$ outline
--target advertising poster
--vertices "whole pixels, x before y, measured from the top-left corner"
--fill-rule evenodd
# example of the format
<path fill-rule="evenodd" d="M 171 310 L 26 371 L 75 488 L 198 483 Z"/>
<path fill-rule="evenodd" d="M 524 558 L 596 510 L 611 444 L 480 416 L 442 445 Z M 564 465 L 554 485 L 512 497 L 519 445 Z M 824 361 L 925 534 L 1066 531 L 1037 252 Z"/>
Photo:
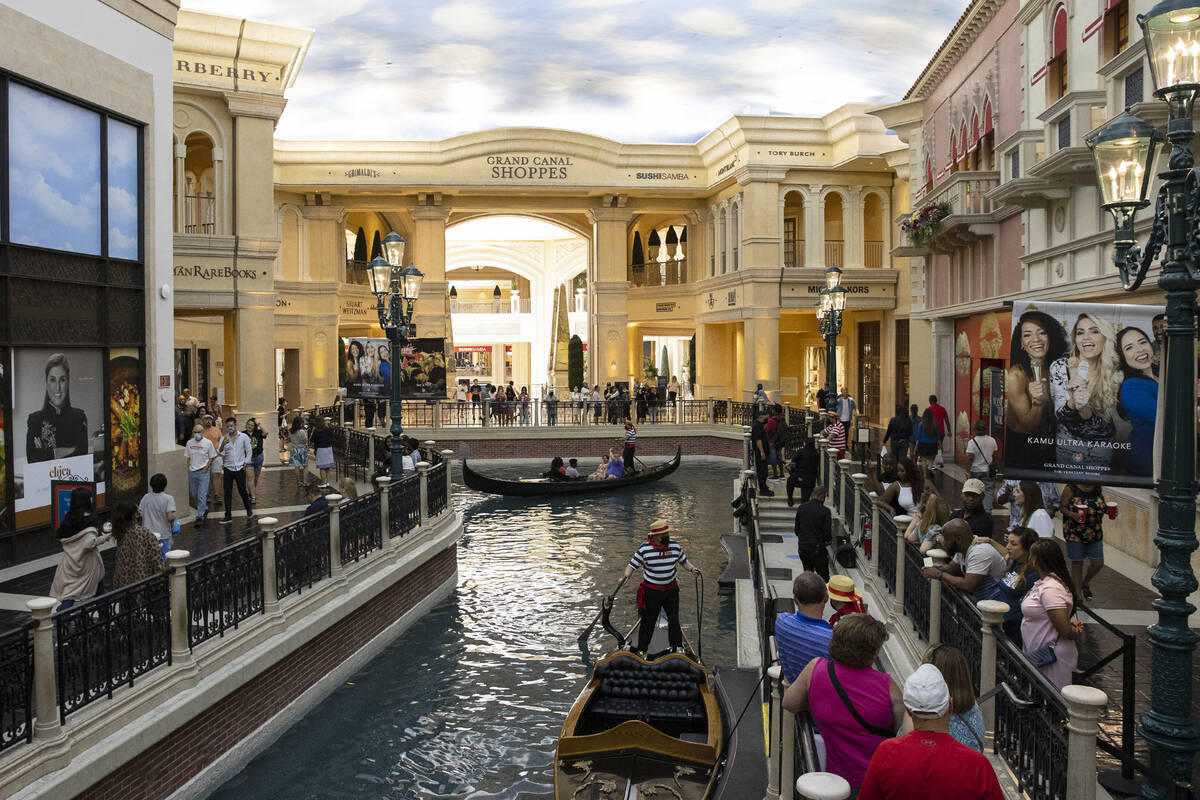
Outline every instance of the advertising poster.
<path fill-rule="evenodd" d="M 409 340 L 403 351 L 400 364 L 401 376 L 401 396 L 405 399 L 438 399 L 446 397 L 447 364 L 453 360 L 453 354 L 447 354 L 445 338 L 416 338 Z"/>
<path fill-rule="evenodd" d="M 391 369 L 390 344 L 386 338 L 355 338 L 343 339 L 345 355 L 345 381 L 346 395 L 348 399 L 368 398 L 373 399 L 389 399 L 391 394 Z"/>
<path fill-rule="evenodd" d="M 6 426 L 8 422 L 7 410 L 10 406 L 8 348 L 0 348 L 0 531 L 8 530 L 11 526 L 12 516 L 8 491 L 8 466 L 9 462 L 8 437 L 8 430 Z"/>
<path fill-rule="evenodd" d="M 143 456 L 142 423 L 143 410 L 140 365 L 137 349 L 112 349 L 109 354 L 108 377 L 108 422 L 110 453 L 109 465 L 110 477 L 108 489 L 111 494 L 110 499 L 134 497 L 142 493 L 145 482 L 143 478 L 144 461 Z"/>
<path fill-rule="evenodd" d="M 1146 487 L 1153 486 L 1155 429 L 1157 417 L 1160 343 L 1155 341 L 1155 318 L 1162 315 L 1163 307 L 1136 305 L 1025 302 L 1014 302 L 1011 355 L 1006 375 L 1005 408 L 1005 477 L 1041 480 L 1085 482 L 1113 486 Z"/>
<path fill-rule="evenodd" d="M 69 480 L 65 481 L 53 480 L 51 484 L 51 529 L 56 533 L 70 506 L 71 493 L 78 488 L 86 488 L 94 497 L 96 493 L 96 486 L 94 482 Z"/>
<path fill-rule="evenodd" d="M 14 348 L 11 386 L 14 414 L 12 422 L 14 451 L 11 461 L 17 527 L 50 521 L 51 480 L 95 481 L 98 496 L 105 491 L 106 468 L 105 459 L 106 388 L 103 384 L 103 353 L 101 349 Z"/>

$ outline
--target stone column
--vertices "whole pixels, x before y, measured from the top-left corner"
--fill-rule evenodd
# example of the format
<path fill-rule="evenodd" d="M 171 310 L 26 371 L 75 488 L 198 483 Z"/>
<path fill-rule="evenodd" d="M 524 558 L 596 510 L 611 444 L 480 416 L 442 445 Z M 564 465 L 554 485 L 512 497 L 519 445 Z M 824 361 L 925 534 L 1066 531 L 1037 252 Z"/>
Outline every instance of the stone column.
<path fill-rule="evenodd" d="M 1068 705 L 1068 744 L 1067 765 L 1061 765 L 1067 773 L 1067 800 L 1094 800 L 1097 796 L 1096 763 L 1098 724 L 1099 717 L 1108 700 L 1107 694 L 1097 688 L 1079 685 L 1069 685 L 1062 688 L 1061 692 Z"/>
<path fill-rule="evenodd" d="M 985 694 L 995 686 L 996 674 L 996 630 L 1003 622 L 1003 618 L 1010 608 L 1006 603 L 994 600 L 986 600 L 975 603 L 982 616 L 981 630 L 980 695 Z M 982 707 L 986 730 L 994 730 L 995 702 L 991 700 Z M 1094 763 L 1091 782 L 1095 785 Z"/>
<path fill-rule="evenodd" d="M 847 529 L 851 529 L 854 523 L 854 519 L 851 515 L 854 509 L 853 498 L 847 496 L 845 489 L 845 475 L 850 473 L 854 465 L 853 459 L 845 458 L 838 461 L 838 480 L 842 485 L 842 506 L 843 520 L 846 524 Z"/>
<path fill-rule="evenodd" d="M 425 461 L 419 461 L 416 465 L 419 475 L 420 518 L 419 524 L 422 529 L 427 525 L 429 518 L 428 487 L 428 471 L 430 467 L 429 463 Z"/>
<path fill-rule="evenodd" d="M 56 665 L 52 614 L 59 601 L 48 597 L 39 597 L 27 601 L 26 605 L 30 612 L 36 625 L 34 629 L 33 684 L 33 710 L 36 720 L 34 727 L 34 738 L 38 741 L 57 739 L 63 735 L 59 713 L 56 676 Z"/>
<path fill-rule="evenodd" d="M 930 581 L 930 622 L 929 645 L 940 644 L 941 595 L 944 583 L 940 580 L 935 579 Z M 947 552 L 939 548 L 928 550 L 926 555 L 933 560 L 935 565 L 946 565 L 950 560 Z"/>
<path fill-rule="evenodd" d="M 452 209 L 441 204 L 442 196 L 433 194 L 418 195 L 421 204 L 408 209 L 413 219 L 414 228 L 405 258 L 408 263 L 414 264 L 424 275 L 420 296 L 415 304 L 413 318 L 419 337 L 450 338 L 448 329 L 449 319 L 446 309 L 449 288 L 446 279 L 445 261 L 446 257 L 445 226 Z"/>
<path fill-rule="evenodd" d="M 779 399 L 779 309 L 749 309 L 745 312 L 762 315 L 744 318 L 743 374 L 740 379 L 743 386 L 752 389 L 761 382 L 769 397 Z"/>
<path fill-rule="evenodd" d="M 593 226 L 593 260 L 589 270 L 590 314 L 593 335 L 589 340 L 589 350 L 593 352 L 594 384 L 627 379 L 635 370 L 635 365 L 629 363 L 627 344 L 627 298 L 628 292 L 627 269 L 627 233 L 632 211 L 619 206 L 589 209 L 588 217 Z M 613 202 L 621 203 L 623 199 L 613 198 Z"/>
<path fill-rule="evenodd" d="M 743 468 L 747 470 L 752 470 L 752 459 L 753 455 L 752 450 L 753 447 L 751 439 L 751 433 L 749 427 L 743 426 Z M 756 472 L 755 474 L 755 480 L 757 480 Z"/>
<path fill-rule="evenodd" d="M 382 541 L 385 549 L 399 547 L 401 541 L 401 537 L 392 538 L 390 528 L 390 490 L 391 480 L 390 476 L 381 476 L 375 480 L 377 489 L 381 494 L 380 498 Z"/>
<path fill-rule="evenodd" d="M 339 494 L 329 494 L 325 496 L 329 506 L 330 520 L 330 557 L 331 579 L 340 579 L 344 572 L 341 556 L 340 507 L 343 497 Z"/>
<path fill-rule="evenodd" d="M 853 503 L 851 507 L 852 519 L 851 523 L 846 529 L 846 533 L 853 538 L 857 535 L 861 535 L 861 530 L 858 530 L 860 522 L 864 515 L 864 510 L 862 505 L 863 499 L 861 490 L 865 482 L 867 475 L 864 473 L 855 473 L 851 475 L 854 486 L 854 492 Z"/>
<path fill-rule="evenodd" d="M 258 524 L 263 536 L 262 555 L 262 574 L 264 606 L 264 615 L 271 615 L 279 611 L 279 603 L 277 592 L 276 549 L 276 531 L 278 527 L 278 518 L 267 516 L 259 519 Z"/>
<path fill-rule="evenodd" d="M 823 186 L 818 184 L 809 186 L 809 193 L 805 201 L 804 211 L 805 217 L 805 267 L 819 267 L 823 269 L 829 265 L 825 264 L 825 227 L 824 223 L 825 201 L 821 194 Z"/>
<path fill-rule="evenodd" d="M 686 214 L 688 242 L 685 255 L 687 264 L 686 281 L 691 284 L 704 279 L 707 275 L 709 251 L 706 233 L 706 225 L 710 216 L 707 209 L 697 209 Z"/>
<path fill-rule="evenodd" d="M 841 520 L 842 515 L 841 513 L 842 509 L 834 502 L 834 491 L 833 486 L 835 481 L 839 479 L 837 460 L 837 449 L 831 447 L 826 449 L 825 456 L 827 480 L 826 485 L 827 499 L 827 503 L 830 507 L 835 520 Z"/>
<path fill-rule="evenodd" d="M 189 664 L 192 660 L 189 638 L 189 612 L 187 598 L 187 561 L 191 553 L 186 550 L 172 550 L 167 553 L 167 563 L 170 570 L 168 587 L 169 593 L 171 644 L 171 658 L 174 665 Z"/>
<path fill-rule="evenodd" d="M 186 198 L 185 163 L 187 148 L 185 142 L 176 142 L 174 146 L 174 183 L 176 194 L 174 201 L 175 207 L 174 211 L 176 223 L 173 230 L 177 233 L 183 233 L 185 229 Z M 193 388 L 194 393 L 199 389 Z M 175 387 L 179 391 L 180 387 Z"/>

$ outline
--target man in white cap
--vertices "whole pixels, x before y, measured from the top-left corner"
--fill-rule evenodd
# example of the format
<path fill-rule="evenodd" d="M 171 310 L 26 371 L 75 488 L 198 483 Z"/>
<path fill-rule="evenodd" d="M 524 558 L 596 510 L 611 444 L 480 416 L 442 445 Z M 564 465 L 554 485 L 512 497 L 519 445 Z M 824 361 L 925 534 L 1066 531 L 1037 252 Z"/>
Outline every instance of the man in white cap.
<path fill-rule="evenodd" d="M 649 647 L 660 610 L 665 610 L 667 616 L 669 644 L 673 651 L 682 652 L 683 641 L 679 618 L 679 590 L 676 578 L 678 565 L 682 565 L 695 574 L 700 575 L 702 571 L 689 562 L 679 543 L 670 539 L 668 523 L 660 519 L 653 522 L 647 539 L 632 556 L 618 585 L 608 599 L 610 603 L 626 580 L 639 568 L 643 570 L 643 580 L 638 589 L 637 603 L 641 619 L 639 629 L 637 651 L 644 655 Z"/>
<path fill-rule="evenodd" d="M 950 519 L 962 519 L 969 524 L 975 537 L 994 538 L 994 527 L 990 513 L 984 510 L 984 497 L 986 490 L 984 483 L 977 478 L 970 478 L 964 482 L 961 492 L 962 507 L 950 513 Z"/>
<path fill-rule="evenodd" d="M 884 740 L 876 749 L 871 759 L 857 800 L 1002 800 L 1003 796 L 993 768 L 985 756 L 957 742 L 949 733 L 950 719 L 954 711 L 948 686 L 939 670 L 931 664 L 923 664 L 905 681 L 902 694 L 904 705 L 913 722 L 913 730 L 903 737 Z"/>

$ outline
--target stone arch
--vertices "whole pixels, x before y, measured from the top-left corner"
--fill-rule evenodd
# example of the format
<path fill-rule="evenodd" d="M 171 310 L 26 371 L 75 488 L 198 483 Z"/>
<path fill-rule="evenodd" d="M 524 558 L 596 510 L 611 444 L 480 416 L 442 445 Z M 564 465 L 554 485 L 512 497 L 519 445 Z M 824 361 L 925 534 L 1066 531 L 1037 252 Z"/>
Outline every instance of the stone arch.
<path fill-rule="evenodd" d="M 850 202 L 850 197 L 843 187 L 829 187 L 823 191 L 821 196 L 823 213 L 824 249 L 824 261 L 826 266 L 834 265 L 845 266 L 847 252 L 845 244 L 846 212 Z"/>
<path fill-rule="evenodd" d="M 781 266 L 786 267 L 802 267 L 806 265 L 806 217 L 811 201 L 810 195 L 806 188 L 798 186 L 785 186 L 780 188 L 780 198 Z"/>
<path fill-rule="evenodd" d="M 301 266 L 305 249 L 302 245 L 303 218 L 299 208 L 291 204 L 286 204 L 280 207 L 279 216 L 280 240 L 279 256 L 276 261 L 275 278 L 287 281 L 298 281 L 307 276 Z"/>
<path fill-rule="evenodd" d="M 888 219 L 890 215 L 890 206 L 887 195 L 878 189 L 865 187 L 862 195 L 863 209 L 863 223 L 862 227 L 863 247 L 863 266 L 870 268 L 880 268 L 886 265 L 886 254 L 890 248 Z"/>

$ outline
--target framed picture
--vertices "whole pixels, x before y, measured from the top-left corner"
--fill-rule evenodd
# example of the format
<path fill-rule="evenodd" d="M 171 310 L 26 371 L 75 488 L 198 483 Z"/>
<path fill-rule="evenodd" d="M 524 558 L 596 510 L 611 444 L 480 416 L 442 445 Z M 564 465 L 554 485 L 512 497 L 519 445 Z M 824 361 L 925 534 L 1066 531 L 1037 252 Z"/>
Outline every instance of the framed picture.
<path fill-rule="evenodd" d="M 56 533 L 62 521 L 69 509 L 71 493 L 77 488 L 87 488 L 95 498 L 97 485 L 95 481 L 51 480 L 50 485 L 52 520 L 52 532 Z"/>

